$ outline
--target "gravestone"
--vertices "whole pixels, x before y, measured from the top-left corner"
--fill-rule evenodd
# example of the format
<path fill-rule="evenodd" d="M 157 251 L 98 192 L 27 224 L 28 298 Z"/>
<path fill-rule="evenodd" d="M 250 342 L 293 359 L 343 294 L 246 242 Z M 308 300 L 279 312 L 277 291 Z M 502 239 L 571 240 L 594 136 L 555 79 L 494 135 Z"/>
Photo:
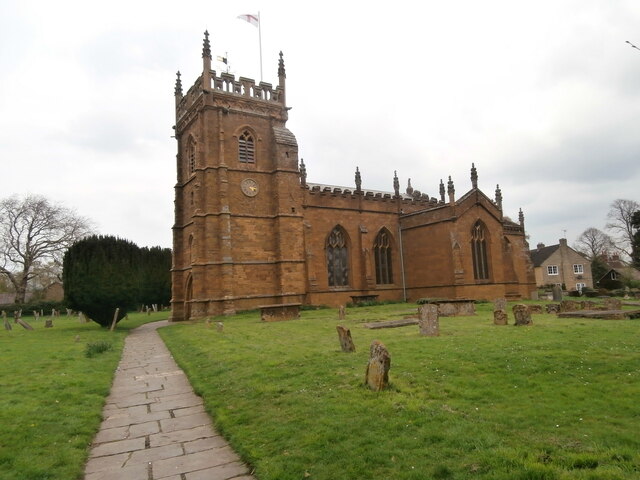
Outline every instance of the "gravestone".
<path fill-rule="evenodd" d="M 341 321 L 345 319 L 346 314 L 344 305 L 340 305 L 339 308 L 338 312 L 339 316 L 339 320 L 341 320 Z"/>
<path fill-rule="evenodd" d="M 6 311 L 2 310 L 2 315 L 5 329 L 8 330 L 12 330 L 12 326 L 8 320 L 7 319 Z"/>
<path fill-rule="evenodd" d="M 221 322 L 217 322 L 216 324 L 216 328 L 217 332 L 223 332 L 224 328 L 224 324 Z"/>
<path fill-rule="evenodd" d="M 420 320 L 419 321 L 420 334 L 423 336 L 439 336 L 439 320 L 438 305 L 432 304 L 424 304 L 419 307 Z"/>
<path fill-rule="evenodd" d="M 499 310 L 501 310 L 506 311 L 507 307 L 507 300 L 504 298 L 499 298 L 494 300 L 494 311 Z"/>
<path fill-rule="evenodd" d="M 53 319 L 51 318 L 47 319 L 45 319 L 45 323 L 44 327 L 47 328 L 52 328 L 53 326 Z"/>
<path fill-rule="evenodd" d="M 542 305 L 528 305 L 528 308 L 531 314 L 542 314 L 543 312 Z"/>
<path fill-rule="evenodd" d="M 568 312 L 580 310 L 580 306 L 578 302 L 571 300 L 563 300 L 560 304 L 560 312 Z"/>
<path fill-rule="evenodd" d="M 388 384 L 388 372 L 390 368 L 390 356 L 388 351 L 384 344 L 378 340 L 374 340 L 370 347 L 370 356 L 366 371 L 365 382 L 372 391 L 379 391 L 385 389 Z"/>
<path fill-rule="evenodd" d="M 18 317 L 17 319 L 17 323 L 27 330 L 33 330 L 33 327 L 25 321 Z"/>
<path fill-rule="evenodd" d="M 342 351 L 348 353 L 355 352 L 356 350 L 351 336 L 350 329 L 340 325 L 336 325 L 336 329 L 338 333 L 340 343 Z"/>
<path fill-rule="evenodd" d="M 553 301 L 557 302 L 561 302 L 562 300 L 562 290 L 561 286 L 557 285 L 554 285 L 552 290 L 553 300 Z"/>
<path fill-rule="evenodd" d="M 561 305 L 553 303 L 555 304 L 547 304 L 546 307 L 546 313 L 555 313 L 555 314 L 559 313 L 560 309 L 560 306 Z"/>
<path fill-rule="evenodd" d="M 608 298 L 604 300 L 604 302 L 606 310 L 621 310 L 622 306 L 622 303 L 620 299 L 612 298 Z"/>
<path fill-rule="evenodd" d="M 494 310 L 494 324 L 497 325 L 508 325 L 508 316 L 506 310 L 502 309 L 503 310 Z"/>
<path fill-rule="evenodd" d="M 517 304 L 513 306 L 514 324 L 516 326 L 532 325 L 531 314 L 527 305 L 521 304 Z"/>

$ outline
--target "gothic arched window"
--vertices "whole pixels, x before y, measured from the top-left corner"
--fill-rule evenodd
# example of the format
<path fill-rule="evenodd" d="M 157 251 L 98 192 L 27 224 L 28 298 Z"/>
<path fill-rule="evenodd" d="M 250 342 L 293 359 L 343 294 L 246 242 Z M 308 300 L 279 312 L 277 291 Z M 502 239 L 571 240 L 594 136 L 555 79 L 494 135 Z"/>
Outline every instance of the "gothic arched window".
<path fill-rule="evenodd" d="M 393 284 L 392 265 L 392 249 L 389 231 L 383 228 L 378 234 L 374 242 L 374 252 L 376 275 L 376 284 Z"/>
<path fill-rule="evenodd" d="M 187 151 L 188 171 L 189 175 L 193 174 L 195 171 L 196 149 L 195 140 L 190 136 L 187 147 Z"/>
<path fill-rule="evenodd" d="M 328 276 L 328 282 L 329 286 L 347 286 L 349 282 L 348 249 L 346 233 L 341 227 L 336 226 L 332 231 L 327 239 L 326 246 L 326 252 Z"/>
<path fill-rule="evenodd" d="M 474 276 L 475 280 L 484 280 L 489 279 L 489 270 L 487 252 L 487 239 L 486 230 L 482 222 L 478 221 L 472 228 L 471 237 L 472 258 L 473 262 Z"/>
<path fill-rule="evenodd" d="M 253 135 L 247 130 L 244 130 L 242 134 L 238 137 L 238 158 L 239 162 L 246 163 L 255 163 L 255 147 Z"/>

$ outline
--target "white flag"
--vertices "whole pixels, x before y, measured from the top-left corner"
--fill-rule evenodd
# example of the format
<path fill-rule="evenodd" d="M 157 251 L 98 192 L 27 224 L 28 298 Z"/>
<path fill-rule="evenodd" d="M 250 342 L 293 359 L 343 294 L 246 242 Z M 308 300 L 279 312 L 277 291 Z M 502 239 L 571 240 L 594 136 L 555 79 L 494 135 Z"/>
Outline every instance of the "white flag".
<path fill-rule="evenodd" d="M 240 15 L 236 18 L 243 20 L 244 20 L 253 25 L 257 27 L 259 27 L 259 17 L 258 15 L 248 14 L 242 14 L 244 15 Z"/>

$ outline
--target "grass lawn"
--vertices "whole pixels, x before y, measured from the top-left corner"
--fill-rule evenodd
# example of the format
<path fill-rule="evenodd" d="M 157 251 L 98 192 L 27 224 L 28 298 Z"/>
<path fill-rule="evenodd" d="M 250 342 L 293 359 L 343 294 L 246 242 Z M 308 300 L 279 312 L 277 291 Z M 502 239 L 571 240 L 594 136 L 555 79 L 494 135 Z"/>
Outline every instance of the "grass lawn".
<path fill-rule="evenodd" d="M 172 325 L 159 331 L 211 413 L 217 426 L 261 480 L 314 479 L 337 480 L 360 479 L 481 479 L 502 480 L 581 479 L 601 480 L 640 479 L 640 320 L 557 319 L 554 315 L 535 315 L 532 327 L 493 326 L 492 304 L 477 305 L 477 317 L 440 318 L 441 337 L 419 337 L 417 326 L 378 330 L 364 329 L 362 322 L 401 318 L 415 309 L 415 305 L 397 304 L 349 309 L 346 322 L 337 321 L 337 310 L 304 311 L 300 320 L 262 324 L 256 311 L 225 318 L 223 333 L 204 323 Z M 370 342 L 375 339 L 382 341 L 391 353 L 390 389 L 377 394 L 363 386 Z M 340 323 L 349 327 L 358 351 L 354 354 L 341 353 L 335 326 Z M 75 437 L 66 435 L 59 441 L 74 441 Z"/>
<path fill-rule="evenodd" d="M 25 330 L 10 319 L 14 330 L 6 331 L 0 320 L 0 436 L 0 480 L 72 480 L 81 478 L 88 452 L 88 448 L 100 424 L 103 405 L 110 388 L 115 369 L 120 359 L 124 339 L 130 329 L 147 322 L 168 318 L 168 312 L 160 312 L 148 316 L 144 314 L 131 314 L 119 323 L 114 333 L 93 322 L 80 324 L 77 317 L 67 318 L 63 316 L 55 319 L 53 328 L 44 329 L 44 319 L 35 321 L 33 317 L 24 317 L 34 328 L 33 332 Z M 112 349 L 89 358 L 84 355 L 88 344 L 102 341 L 112 343 Z"/>

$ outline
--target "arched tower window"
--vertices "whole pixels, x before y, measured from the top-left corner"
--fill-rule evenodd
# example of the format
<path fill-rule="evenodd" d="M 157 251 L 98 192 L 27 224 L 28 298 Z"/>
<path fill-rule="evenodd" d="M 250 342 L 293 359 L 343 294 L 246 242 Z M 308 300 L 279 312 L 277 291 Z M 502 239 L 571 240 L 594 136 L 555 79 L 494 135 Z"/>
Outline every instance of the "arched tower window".
<path fill-rule="evenodd" d="M 348 249 L 346 232 L 340 227 L 336 226 L 327 238 L 326 246 L 326 250 L 328 277 L 328 282 L 329 286 L 347 286 L 349 283 Z"/>
<path fill-rule="evenodd" d="M 255 163 L 255 144 L 253 135 L 248 130 L 244 130 L 242 134 L 238 137 L 238 158 L 239 162 L 244 163 Z"/>
<path fill-rule="evenodd" d="M 489 279 L 489 270 L 487 252 L 487 238 L 486 229 L 482 222 L 478 221 L 472 228 L 471 237 L 472 258 L 473 262 L 474 276 L 475 280 L 482 280 Z"/>
<path fill-rule="evenodd" d="M 389 231 L 383 228 L 378 234 L 374 242 L 374 252 L 376 275 L 376 284 L 393 284 L 392 265 L 392 249 Z"/>
<path fill-rule="evenodd" d="M 187 148 L 187 152 L 188 172 L 191 176 L 195 171 L 196 149 L 196 145 L 193 137 L 190 137 L 188 141 Z"/>

